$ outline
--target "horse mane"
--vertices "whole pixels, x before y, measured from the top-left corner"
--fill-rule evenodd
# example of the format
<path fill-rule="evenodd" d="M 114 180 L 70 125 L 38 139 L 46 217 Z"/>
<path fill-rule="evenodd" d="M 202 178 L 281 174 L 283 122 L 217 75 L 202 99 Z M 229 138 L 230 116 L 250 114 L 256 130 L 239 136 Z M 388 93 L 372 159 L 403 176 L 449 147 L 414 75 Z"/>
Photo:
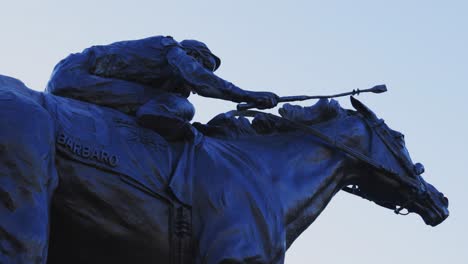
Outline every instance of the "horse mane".
<path fill-rule="evenodd" d="M 206 124 L 194 123 L 194 127 L 207 136 L 222 138 L 237 138 L 245 136 L 272 134 L 295 130 L 298 129 L 290 124 L 286 119 L 307 125 L 310 125 L 327 121 L 337 117 L 346 111 L 339 104 L 336 100 L 321 99 L 315 104 L 311 106 L 305 107 L 297 105 L 287 104 L 284 105 L 277 111 L 281 117 L 261 112 L 257 113 L 251 122 L 245 116 L 233 116 L 229 113 L 222 113 L 216 116 Z"/>

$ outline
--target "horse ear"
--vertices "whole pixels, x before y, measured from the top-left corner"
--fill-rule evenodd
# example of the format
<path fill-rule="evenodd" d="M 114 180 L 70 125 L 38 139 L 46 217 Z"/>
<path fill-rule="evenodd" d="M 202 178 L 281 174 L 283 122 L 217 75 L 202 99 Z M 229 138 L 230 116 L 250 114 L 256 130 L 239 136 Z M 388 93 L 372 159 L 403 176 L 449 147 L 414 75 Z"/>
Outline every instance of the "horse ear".
<path fill-rule="evenodd" d="M 377 120 L 378 118 L 372 110 L 371 110 L 361 102 L 353 97 L 352 95 L 350 98 L 352 106 L 360 113 L 366 117 L 370 119 L 372 119 Z"/>

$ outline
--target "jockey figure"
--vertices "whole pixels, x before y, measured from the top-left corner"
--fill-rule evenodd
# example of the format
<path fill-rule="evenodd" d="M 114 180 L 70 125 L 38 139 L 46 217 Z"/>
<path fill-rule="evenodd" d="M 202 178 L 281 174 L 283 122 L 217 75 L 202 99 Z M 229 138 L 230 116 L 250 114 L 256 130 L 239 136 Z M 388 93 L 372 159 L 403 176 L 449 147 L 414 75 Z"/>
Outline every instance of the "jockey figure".
<path fill-rule="evenodd" d="M 258 108 L 270 108 L 276 106 L 278 98 L 276 94 L 268 92 L 257 92 L 244 90 L 227 81 L 220 78 L 213 73 L 220 65 L 220 59 L 212 53 L 204 43 L 194 40 L 185 40 L 179 43 L 171 37 L 157 36 L 139 40 L 123 41 L 103 46 L 93 46 L 86 49 L 81 53 L 71 54 L 56 65 L 46 90 L 55 95 L 77 99 L 99 105 L 110 107 L 131 115 L 135 115 L 140 125 L 154 130 L 167 139 L 174 140 L 191 137 L 190 121 L 193 117 L 195 111 L 193 106 L 187 99 L 191 92 L 207 97 L 217 98 L 237 102 L 255 103 Z"/>

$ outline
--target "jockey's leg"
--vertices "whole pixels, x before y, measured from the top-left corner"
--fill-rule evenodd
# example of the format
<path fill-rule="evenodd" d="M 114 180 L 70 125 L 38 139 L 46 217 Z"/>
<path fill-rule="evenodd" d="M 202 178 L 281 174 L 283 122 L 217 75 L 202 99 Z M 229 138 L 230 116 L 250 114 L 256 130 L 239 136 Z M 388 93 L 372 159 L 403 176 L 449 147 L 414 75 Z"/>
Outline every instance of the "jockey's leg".
<path fill-rule="evenodd" d="M 0 91 L 0 263 L 46 263 L 49 231 L 49 215 L 51 196 L 57 184 L 57 176 L 54 163 L 54 132 L 51 118 L 44 108 L 33 99 L 13 89 L 7 89 L 1 86 Z"/>
<path fill-rule="evenodd" d="M 192 104 L 184 97 L 175 94 L 167 93 L 162 93 L 145 104 L 137 111 L 137 119 L 140 125 L 155 131 L 165 138 L 169 140 L 191 139 L 193 137 L 193 133 L 191 129 L 190 120 L 194 117 L 195 110 Z"/>

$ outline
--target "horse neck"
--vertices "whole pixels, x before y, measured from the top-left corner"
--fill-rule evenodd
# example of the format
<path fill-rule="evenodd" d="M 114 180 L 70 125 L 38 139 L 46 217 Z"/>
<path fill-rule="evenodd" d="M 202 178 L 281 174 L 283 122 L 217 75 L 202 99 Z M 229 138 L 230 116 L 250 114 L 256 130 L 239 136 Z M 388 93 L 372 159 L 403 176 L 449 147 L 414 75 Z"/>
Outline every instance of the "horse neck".
<path fill-rule="evenodd" d="M 259 140 L 258 145 L 263 153 L 268 153 L 275 158 L 270 159 L 270 168 L 274 191 L 278 195 L 282 205 L 287 236 L 287 247 L 316 219 L 336 193 L 347 184 L 352 175 L 354 161 L 340 151 L 322 142 L 314 136 L 303 131 L 290 133 L 278 134 L 266 140 Z M 334 120 L 318 129 L 344 143 L 362 151 L 367 148 L 367 130 L 362 122 L 354 118 L 341 122 L 344 120 Z"/>

